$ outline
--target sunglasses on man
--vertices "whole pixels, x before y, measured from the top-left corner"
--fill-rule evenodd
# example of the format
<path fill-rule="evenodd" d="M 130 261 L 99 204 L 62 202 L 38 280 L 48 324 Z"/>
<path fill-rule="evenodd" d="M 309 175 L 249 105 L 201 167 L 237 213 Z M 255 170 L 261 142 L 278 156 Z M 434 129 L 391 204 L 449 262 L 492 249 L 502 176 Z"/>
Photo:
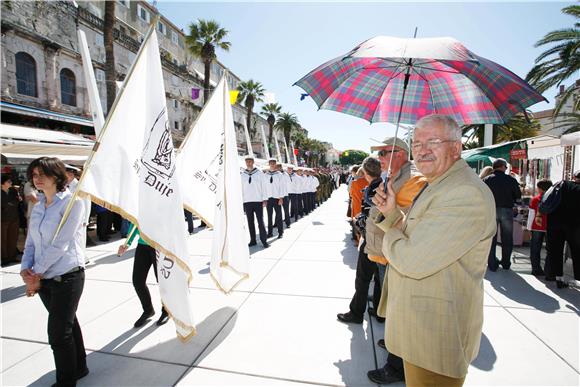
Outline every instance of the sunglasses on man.
<path fill-rule="evenodd" d="M 383 149 L 378 152 L 378 156 L 380 157 L 384 157 L 387 156 L 392 153 L 396 153 L 400 151 L 400 150 L 395 149 L 393 150 L 387 150 Z"/>

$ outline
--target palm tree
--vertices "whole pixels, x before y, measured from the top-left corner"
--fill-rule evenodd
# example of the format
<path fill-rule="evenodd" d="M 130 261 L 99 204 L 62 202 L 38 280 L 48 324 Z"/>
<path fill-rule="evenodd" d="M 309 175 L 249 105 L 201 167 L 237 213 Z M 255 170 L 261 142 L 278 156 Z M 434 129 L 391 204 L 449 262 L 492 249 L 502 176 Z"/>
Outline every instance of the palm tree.
<path fill-rule="evenodd" d="M 518 114 L 510 119 L 506 124 L 493 124 L 492 144 L 504 142 L 514 141 L 536 136 L 540 129 L 540 125 L 538 121 L 534 119 L 529 119 L 526 115 Z M 483 147 L 484 135 L 484 125 L 467 125 L 462 127 L 463 135 L 465 139 L 463 149 L 469 149 Z"/>
<path fill-rule="evenodd" d="M 195 23 L 189 25 L 190 34 L 185 38 L 189 49 L 193 56 L 201 58 L 204 65 L 204 105 L 209 98 L 210 80 L 210 70 L 211 64 L 217 57 L 215 51 L 216 46 L 225 51 L 230 51 L 231 43 L 224 40 L 229 32 L 225 29 L 220 27 L 218 23 L 214 20 L 206 20 L 200 19 Z"/>
<path fill-rule="evenodd" d="M 246 125 L 249 131 L 251 130 L 251 120 L 253 112 L 253 109 L 255 102 L 261 102 L 264 95 L 264 90 L 262 85 L 260 82 L 256 82 L 250 79 L 250 80 L 240 83 L 237 88 L 239 92 L 238 99 L 238 103 L 245 101 L 246 113 Z"/>
<path fill-rule="evenodd" d="M 535 47 L 549 45 L 553 45 L 537 57 L 535 61 L 535 66 L 531 69 L 526 78 L 539 92 L 543 92 L 556 85 L 560 84 L 580 70 L 580 21 L 580 5 L 572 5 L 562 9 L 562 12 L 575 18 L 574 27 L 561 29 L 552 31 L 547 34 L 535 44 Z M 569 93 L 562 96 L 554 114 L 557 115 L 567 99 L 571 97 L 572 93 Z"/>
<path fill-rule="evenodd" d="M 271 147 L 273 134 L 274 126 L 276 122 L 276 115 L 280 114 L 281 110 L 281 106 L 277 103 L 269 103 L 262 106 L 261 114 L 265 117 L 269 126 L 269 130 L 268 143 L 269 147 Z"/>
<path fill-rule="evenodd" d="M 300 128 L 300 124 L 295 114 L 288 113 L 282 113 L 278 115 L 277 121 L 275 125 L 275 128 L 282 131 L 285 138 L 287 144 L 290 144 L 290 139 L 292 135 L 296 130 Z"/>
<path fill-rule="evenodd" d="M 108 115 L 116 97 L 116 77 L 114 51 L 114 40 L 113 33 L 115 21 L 115 1 L 106 1 L 105 4 L 104 25 L 103 29 L 105 52 L 105 75 L 106 83 L 107 105 L 107 113 Z"/>

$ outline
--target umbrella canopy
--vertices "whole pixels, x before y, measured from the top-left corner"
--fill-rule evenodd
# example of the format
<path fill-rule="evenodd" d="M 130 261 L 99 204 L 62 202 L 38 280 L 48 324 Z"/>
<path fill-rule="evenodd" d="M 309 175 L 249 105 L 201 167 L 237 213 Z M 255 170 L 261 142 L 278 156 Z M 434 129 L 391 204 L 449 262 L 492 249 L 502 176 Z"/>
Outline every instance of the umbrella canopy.
<path fill-rule="evenodd" d="M 309 94 L 320 109 L 334 110 L 362 118 L 371 122 L 397 122 L 413 124 L 425 115 L 436 113 L 452 116 L 459 124 L 505 123 L 509 118 L 535 103 L 546 100 L 521 78 L 496 63 L 474 54 L 454 38 L 407 39 L 379 36 L 364 42 L 345 55 L 327 62 L 315 69 L 295 83 Z"/>

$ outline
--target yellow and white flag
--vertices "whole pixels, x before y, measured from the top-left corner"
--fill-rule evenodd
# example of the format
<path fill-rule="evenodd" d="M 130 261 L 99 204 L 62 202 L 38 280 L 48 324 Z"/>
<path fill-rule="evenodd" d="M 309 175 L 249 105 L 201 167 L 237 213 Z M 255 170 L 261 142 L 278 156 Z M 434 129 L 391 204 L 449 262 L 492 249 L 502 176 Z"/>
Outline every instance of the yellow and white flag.
<path fill-rule="evenodd" d="M 195 334 L 188 287 L 191 277 L 183 217 L 183 207 L 175 155 L 167 112 L 162 70 L 156 33 L 151 28 L 127 77 L 98 139 L 98 148 L 85 172 L 79 189 L 91 197 L 93 201 L 120 214 L 138 226 L 142 237 L 157 250 L 158 274 L 162 302 L 175 324 L 178 337 L 185 341 Z"/>
<path fill-rule="evenodd" d="M 248 241 L 249 237 L 245 227 L 240 170 L 232 109 L 229 99 L 230 94 L 224 76 L 220 81 L 180 149 L 178 157 L 182 176 L 181 180 L 184 192 L 184 206 L 201 217 L 209 224 L 213 226 L 213 243 L 210 270 L 211 275 L 219 289 L 228 294 L 239 282 L 248 277 L 249 257 Z"/>

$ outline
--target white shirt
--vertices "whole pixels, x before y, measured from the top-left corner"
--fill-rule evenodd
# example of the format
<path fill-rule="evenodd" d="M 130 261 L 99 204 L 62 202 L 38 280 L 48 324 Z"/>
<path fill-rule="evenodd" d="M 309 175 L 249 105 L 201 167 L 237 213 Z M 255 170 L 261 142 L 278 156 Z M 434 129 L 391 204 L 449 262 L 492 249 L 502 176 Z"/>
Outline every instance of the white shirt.
<path fill-rule="evenodd" d="M 266 185 L 268 186 L 268 197 L 277 199 L 282 198 L 287 195 L 286 189 L 286 185 L 282 173 L 278 171 L 267 171 L 265 174 Z"/>
<path fill-rule="evenodd" d="M 290 178 L 289 193 L 292 194 L 300 194 L 301 192 L 301 184 L 302 178 L 294 172 L 290 175 L 288 175 L 289 180 Z"/>
<path fill-rule="evenodd" d="M 246 169 L 242 170 L 241 175 L 243 198 L 243 203 L 256 202 L 262 202 L 268 199 L 268 194 L 267 188 L 265 184 L 265 178 L 263 172 L 256 168 L 252 169 L 254 170 L 249 171 Z"/>
<path fill-rule="evenodd" d="M 288 196 L 289 193 L 291 193 L 291 185 L 292 183 L 289 174 L 285 171 L 281 171 L 282 175 L 284 184 L 285 195 L 283 196 Z"/>

